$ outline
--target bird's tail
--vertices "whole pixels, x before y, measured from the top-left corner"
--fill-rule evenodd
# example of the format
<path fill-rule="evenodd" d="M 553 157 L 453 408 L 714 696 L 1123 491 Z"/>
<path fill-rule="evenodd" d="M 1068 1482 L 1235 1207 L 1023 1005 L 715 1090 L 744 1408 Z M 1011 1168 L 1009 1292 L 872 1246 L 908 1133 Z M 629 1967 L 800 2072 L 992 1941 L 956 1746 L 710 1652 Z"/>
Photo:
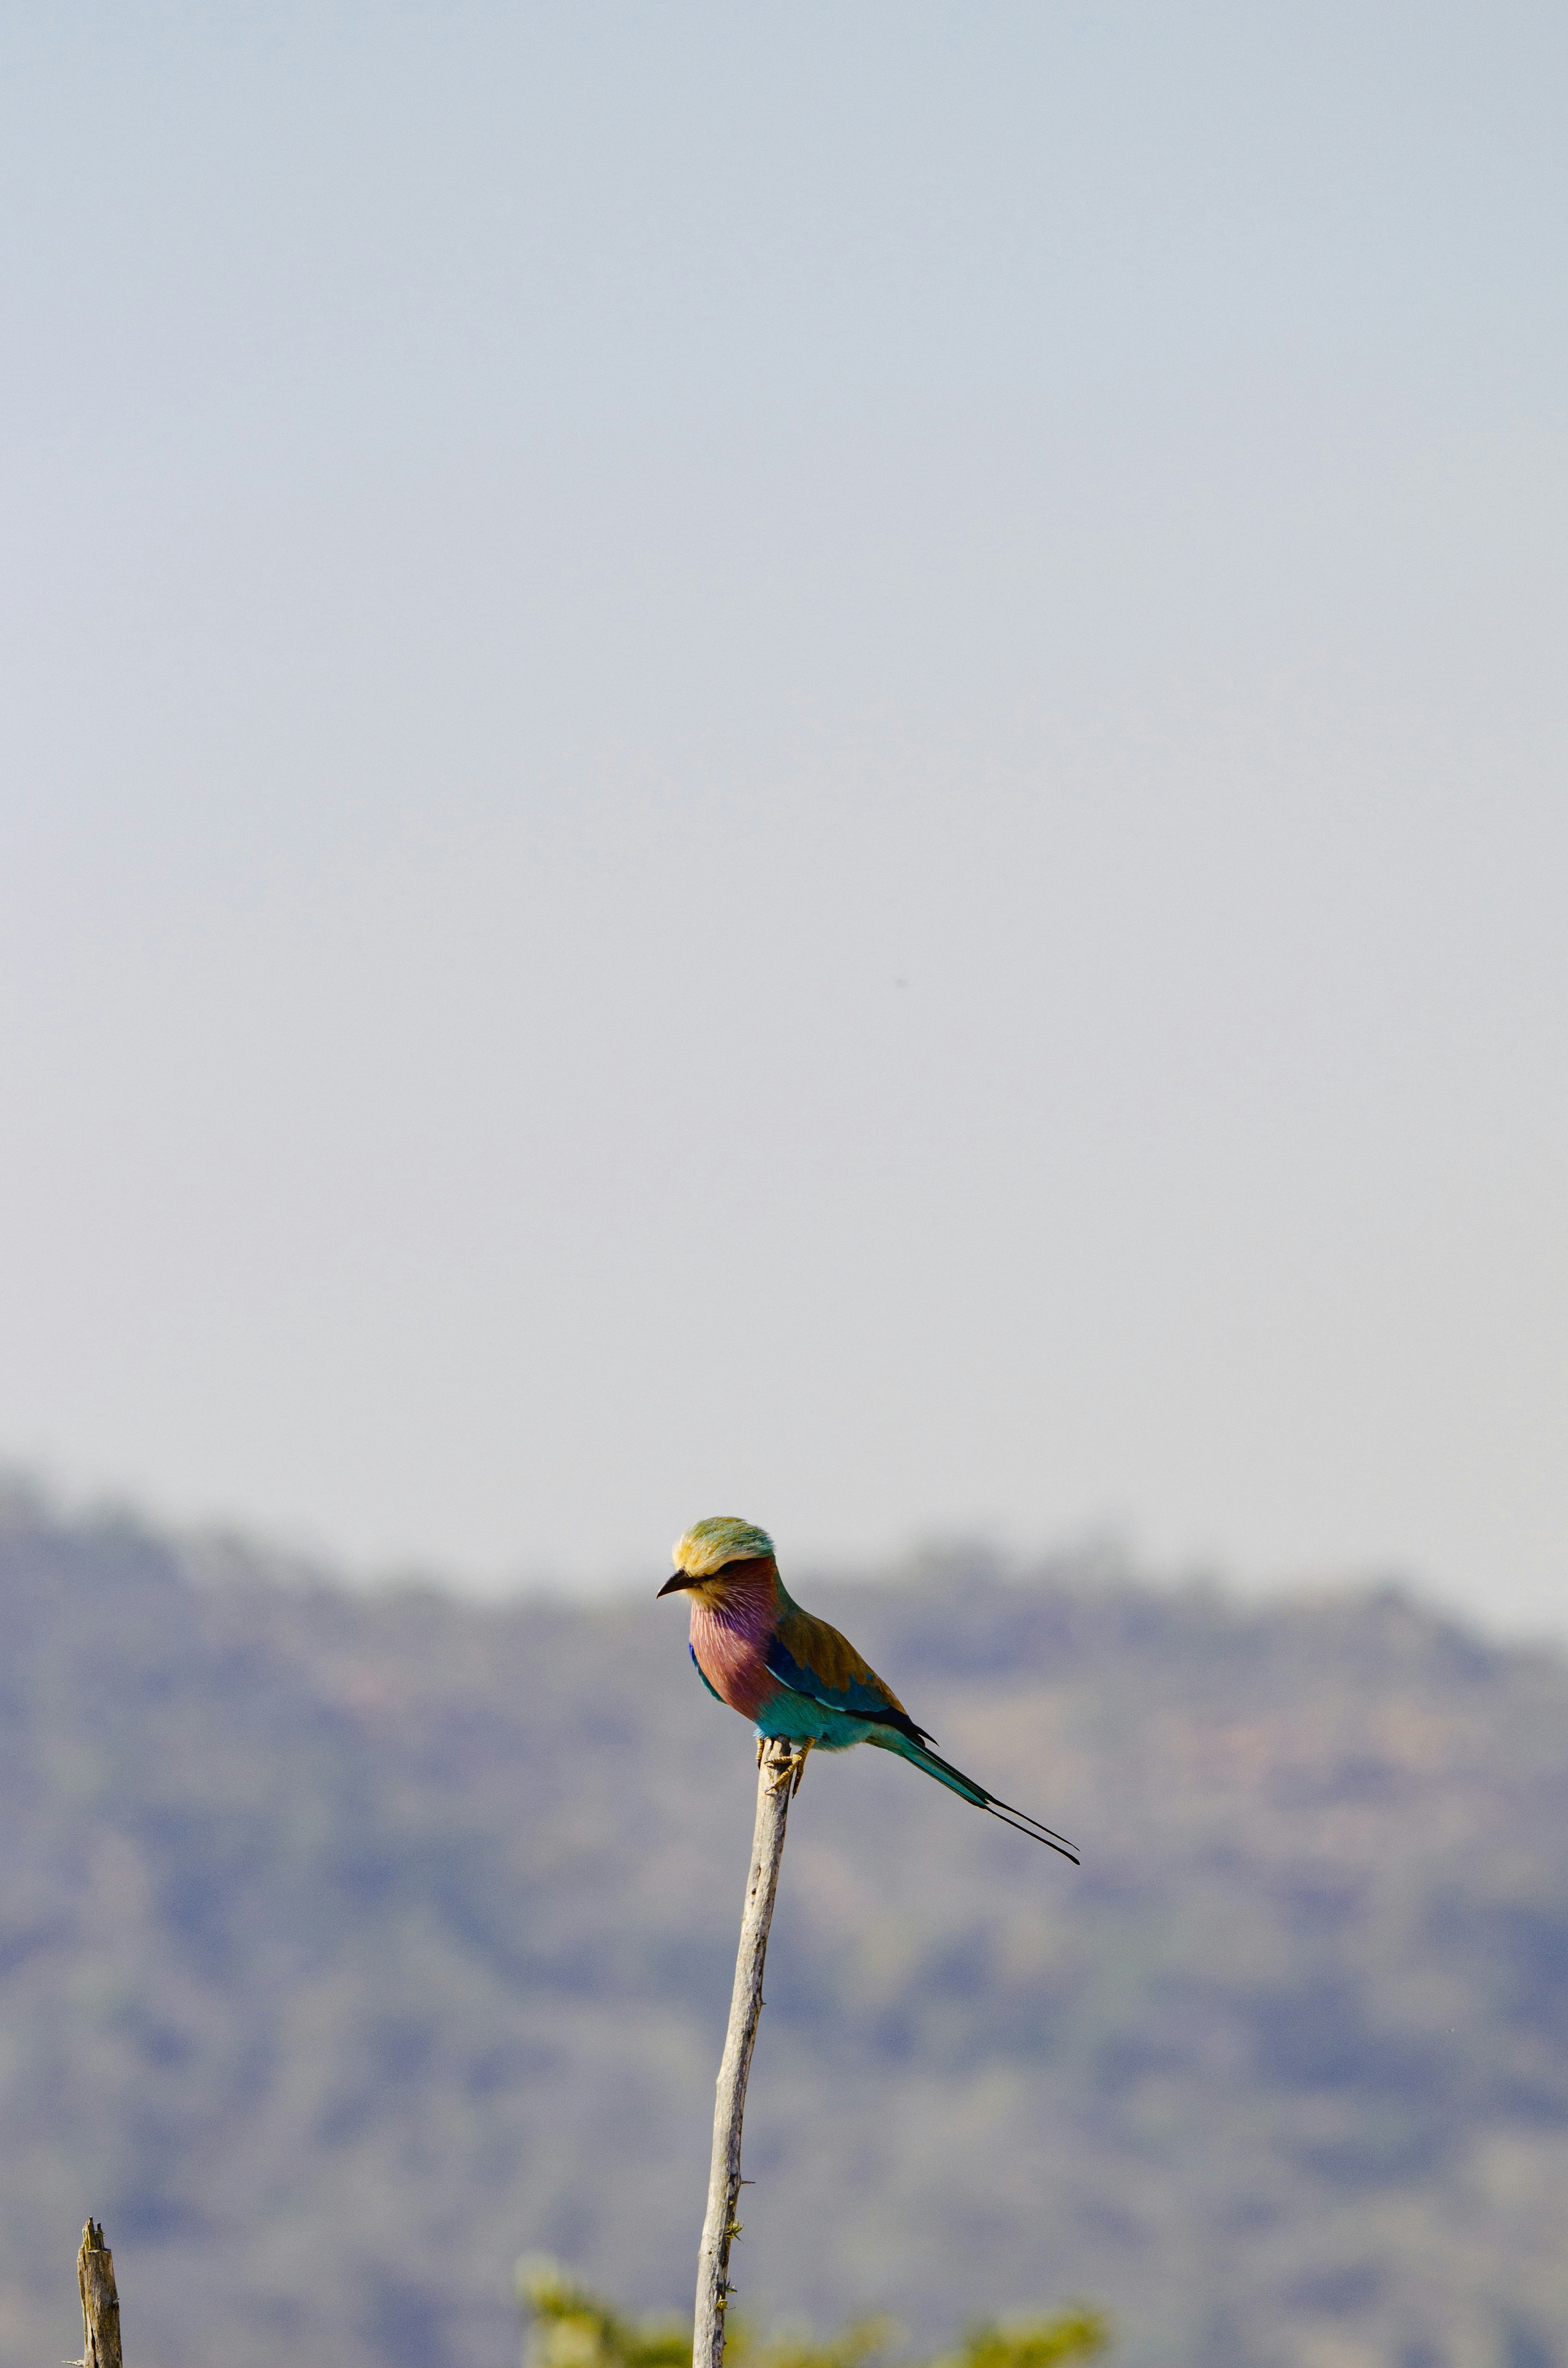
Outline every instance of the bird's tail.
<path fill-rule="evenodd" d="M 1079 1865 L 1080 1861 L 1074 1845 L 1028 1815 L 1002 1802 L 971 1779 L 941 1759 L 925 1744 L 915 1742 L 892 1729 L 873 1730 L 864 1738 L 869 1743 L 895 1752 L 971 1804 Z"/>

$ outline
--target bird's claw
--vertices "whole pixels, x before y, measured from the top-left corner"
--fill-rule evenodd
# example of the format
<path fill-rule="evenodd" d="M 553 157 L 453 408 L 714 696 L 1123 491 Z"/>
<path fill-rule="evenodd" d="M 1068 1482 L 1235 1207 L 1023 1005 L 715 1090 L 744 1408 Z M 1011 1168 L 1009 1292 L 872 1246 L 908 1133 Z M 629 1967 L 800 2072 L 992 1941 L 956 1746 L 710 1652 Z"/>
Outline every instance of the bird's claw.
<path fill-rule="evenodd" d="M 791 1741 L 787 1758 L 779 1761 L 773 1774 L 770 1788 L 775 1793 L 786 1790 L 791 1798 L 799 1791 L 807 1757 L 813 1745 L 814 1738 Z M 774 1738 L 759 1737 L 757 1741 L 757 1766 L 763 1767 L 768 1742 Z"/>

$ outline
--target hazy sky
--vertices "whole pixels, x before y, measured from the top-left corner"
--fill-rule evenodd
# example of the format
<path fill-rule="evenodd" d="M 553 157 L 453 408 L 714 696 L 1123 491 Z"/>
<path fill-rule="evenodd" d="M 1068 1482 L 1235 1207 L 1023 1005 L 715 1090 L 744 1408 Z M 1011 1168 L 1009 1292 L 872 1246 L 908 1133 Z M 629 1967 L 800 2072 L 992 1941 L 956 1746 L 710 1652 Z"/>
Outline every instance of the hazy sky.
<path fill-rule="evenodd" d="M 1395 1567 L 1510 1619 L 1568 1621 L 1568 632 L 1567 15 L 1553 5 L 927 5 L 70 4 L 0 8 L 0 353 L 6 746 L 0 838 L 0 1452 L 186 1520 L 224 1516 L 369 1563 L 656 1581 L 676 1530 L 721 1509 L 767 1522 L 794 1559 L 865 1558 L 953 1531 L 1039 1546 L 1110 1529 L 1167 1567 L 1202 1559 L 1258 1581 Z"/>

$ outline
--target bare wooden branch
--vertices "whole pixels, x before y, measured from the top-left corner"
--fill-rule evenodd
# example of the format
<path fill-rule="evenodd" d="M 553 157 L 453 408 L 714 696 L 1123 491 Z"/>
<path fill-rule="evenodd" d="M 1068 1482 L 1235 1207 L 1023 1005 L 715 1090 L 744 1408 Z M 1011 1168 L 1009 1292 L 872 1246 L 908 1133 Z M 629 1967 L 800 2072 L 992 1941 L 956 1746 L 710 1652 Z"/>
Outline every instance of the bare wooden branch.
<path fill-rule="evenodd" d="M 85 2225 L 78 2258 L 78 2276 L 84 2322 L 84 2368 L 122 2368 L 119 2303 L 111 2251 L 105 2246 L 102 2226 L 89 2218 Z"/>
<path fill-rule="evenodd" d="M 709 2194 L 699 2254 L 692 2368 L 722 2368 L 731 2245 L 738 2232 L 742 2127 L 746 2088 L 762 1997 L 764 1962 L 783 1847 L 793 1777 L 797 1784 L 803 1758 L 790 1742 L 773 1739 L 760 1748 L 756 1828 L 726 2040 L 718 2078 Z"/>

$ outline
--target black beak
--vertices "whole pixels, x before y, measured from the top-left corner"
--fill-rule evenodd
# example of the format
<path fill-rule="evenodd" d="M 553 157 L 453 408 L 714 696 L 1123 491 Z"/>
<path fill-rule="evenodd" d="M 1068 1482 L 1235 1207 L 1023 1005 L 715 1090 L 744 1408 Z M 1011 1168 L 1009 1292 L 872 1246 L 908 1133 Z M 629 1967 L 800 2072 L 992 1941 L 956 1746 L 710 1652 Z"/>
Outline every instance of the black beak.
<path fill-rule="evenodd" d="M 656 1600 L 690 1588 L 695 1582 L 685 1574 L 677 1571 L 658 1589 Z"/>

